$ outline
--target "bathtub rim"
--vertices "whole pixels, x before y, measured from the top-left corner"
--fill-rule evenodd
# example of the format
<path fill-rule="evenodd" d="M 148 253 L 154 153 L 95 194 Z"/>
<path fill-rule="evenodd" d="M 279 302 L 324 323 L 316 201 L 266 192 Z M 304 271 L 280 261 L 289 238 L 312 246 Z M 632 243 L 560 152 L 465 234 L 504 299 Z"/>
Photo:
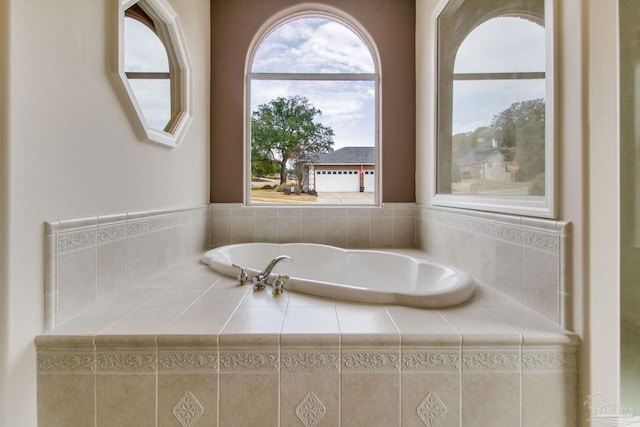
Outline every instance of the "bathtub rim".
<path fill-rule="evenodd" d="M 300 246 L 310 246 L 321 247 L 343 253 L 374 253 L 406 258 L 417 264 L 427 264 L 441 268 L 455 275 L 459 280 L 445 289 L 431 289 L 429 293 L 422 292 L 410 293 L 381 290 L 359 286 L 329 282 L 300 277 L 292 276 L 285 282 L 284 289 L 316 296 L 341 300 L 365 303 L 384 304 L 392 304 L 422 308 L 446 308 L 462 304 L 472 299 L 477 285 L 476 281 L 465 271 L 455 267 L 409 254 L 402 250 L 395 252 L 391 249 L 344 248 L 325 244 L 305 242 L 276 243 L 268 242 L 246 242 L 220 246 L 209 250 L 202 257 L 201 262 L 208 265 L 215 271 L 230 277 L 236 277 L 239 271 L 231 265 L 233 261 L 228 259 L 226 264 L 220 260 L 212 259 L 211 254 L 219 253 L 243 246 L 254 246 L 267 245 L 273 247 Z M 261 271 L 250 266 L 243 266 L 250 277 Z M 309 287 L 318 285 L 320 290 L 309 291 Z"/>

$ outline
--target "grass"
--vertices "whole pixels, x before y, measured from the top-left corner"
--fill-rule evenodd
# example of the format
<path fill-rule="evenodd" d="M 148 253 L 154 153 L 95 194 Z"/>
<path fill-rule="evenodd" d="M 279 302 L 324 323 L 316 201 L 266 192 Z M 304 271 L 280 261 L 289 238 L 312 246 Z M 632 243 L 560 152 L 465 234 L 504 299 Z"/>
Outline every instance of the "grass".
<path fill-rule="evenodd" d="M 251 202 L 290 204 L 307 203 L 315 203 L 317 199 L 317 196 L 313 196 L 306 194 L 302 194 L 298 195 L 294 194 L 285 194 L 282 192 L 278 192 L 273 189 L 266 190 L 260 188 L 252 187 L 251 192 Z"/>
<path fill-rule="evenodd" d="M 478 194 L 493 194 L 498 195 L 502 194 L 507 195 L 527 195 L 531 182 L 496 181 L 494 180 L 468 179 L 470 180 L 464 180 L 460 183 L 452 183 L 453 190 L 452 194 L 465 194 L 465 189 L 472 183 L 477 184 L 478 188 Z"/>

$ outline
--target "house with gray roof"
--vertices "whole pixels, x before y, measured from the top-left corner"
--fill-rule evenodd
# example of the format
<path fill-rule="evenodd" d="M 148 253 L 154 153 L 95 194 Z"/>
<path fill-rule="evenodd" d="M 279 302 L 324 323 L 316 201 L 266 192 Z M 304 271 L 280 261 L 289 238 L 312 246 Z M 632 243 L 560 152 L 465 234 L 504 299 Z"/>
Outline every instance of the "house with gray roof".
<path fill-rule="evenodd" d="M 494 180 L 509 181 L 513 179 L 512 172 L 512 162 L 507 160 L 514 155 L 509 153 L 507 148 L 503 149 L 489 146 L 475 148 L 454 160 L 459 168 L 462 179 L 487 179 Z"/>
<path fill-rule="evenodd" d="M 376 147 L 344 147 L 332 152 L 318 154 L 311 162 L 307 163 L 304 189 L 319 192 L 374 192 L 376 187 L 376 172 L 375 168 L 376 158 Z"/>

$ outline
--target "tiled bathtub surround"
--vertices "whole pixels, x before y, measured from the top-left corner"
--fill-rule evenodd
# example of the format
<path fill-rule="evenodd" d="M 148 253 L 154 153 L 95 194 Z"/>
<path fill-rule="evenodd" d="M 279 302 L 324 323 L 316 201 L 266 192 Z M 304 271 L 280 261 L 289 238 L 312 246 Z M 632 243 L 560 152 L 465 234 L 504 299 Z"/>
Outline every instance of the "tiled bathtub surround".
<path fill-rule="evenodd" d="M 128 287 L 144 287 L 153 275 L 180 259 L 200 253 L 204 248 L 243 242 L 309 242 L 356 248 L 420 248 L 441 262 L 462 268 L 472 274 L 481 283 L 493 287 L 569 329 L 572 293 L 570 287 L 569 251 L 570 247 L 570 225 L 563 222 L 451 209 L 429 208 L 411 203 L 388 203 L 383 206 L 339 207 L 244 206 L 240 204 L 214 204 L 204 207 L 172 211 L 153 211 L 46 223 L 45 262 L 45 317 L 47 331 L 89 308 L 116 297 Z"/>
<path fill-rule="evenodd" d="M 317 207 L 307 206 L 302 208 L 290 206 L 273 207 L 267 206 L 244 206 L 240 204 L 211 204 L 209 213 L 210 229 L 209 244 L 214 247 L 235 243 L 258 242 L 281 243 L 302 242 L 327 244 L 340 247 L 359 248 L 415 248 L 415 221 L 416 207 L 414 203 L 387 203 L 381 207 L 373 206 L 351 207 Z"/>
<path fill-rule="evenodd" d="M 439 261 L 461 268 L 469 273 L 478 281 L 494 288 L 542 314 L 565 328 L 570 329 L 572 295 L 569 264 L 570 256 L 570 224 L 566 222 L 443 208 L 430 208 L 419 206 L 417 210 L 416 229 L 417 246 Z"/>
<path fill-rule="evenodd" d="M 235 281 L 194 262 L 178 265 L 156 276 L 156 289 L 126 289 L 122 298 L 131 304 L 117 316 L 96 311 L 83 314 L 46 335 L 37 337 L 39 424 L 46 427 L 134 425 L 139 426 L 453 426 L 567 426 L 576 425 L 576 338 L 546 318 L 484 285 L 466 305 L 437 311 L 336 301 L 286 291 L 278 297 L 236 285 Z"/>
<path fill-rule="evenodd" d="M 147 286 L 146 282 L 150 277 L 172 265 L 199 256 L 206 247 L 207 214 L 208 206 L 176 210 L 149 211 L 62 221 L 45 222 L 45 329 L 50 330 L 87 310 L 101 307 L 130 288 Z"/>
<path fill-rule="evenodd" d="M 569 225 L 561 222 L 418 206 L 404 203 L 375 207 L 272 207 L 217 204 L 193 209 L 136 213 L 45 223 L 45 302 L 47 335 L 38 337 L 38 406 L 40 426 L 164 425 L 359 426 L 501 426 L 576 425 L 576 338 L 560 328 L 570 316 Z M 467 270 L 482 284 L 470 304 L 438 311 L 335 301 L 288 292 L 276 299 L 267 292 L 257 293 L 213 272 L 197 261 L 205 247 L 250 241 L 323 243 L 346 247 L 398 248 L 415 256 L 423 255 Z"/>

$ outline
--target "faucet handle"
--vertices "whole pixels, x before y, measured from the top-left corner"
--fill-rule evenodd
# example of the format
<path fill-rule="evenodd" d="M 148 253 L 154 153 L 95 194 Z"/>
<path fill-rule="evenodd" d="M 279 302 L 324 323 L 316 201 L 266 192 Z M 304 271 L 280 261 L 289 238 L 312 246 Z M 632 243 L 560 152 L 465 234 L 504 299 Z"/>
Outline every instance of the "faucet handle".
<path fill-rule="evenodd" d="M 243 267 L 233 262 L 232 267 L 236 268 L 240 270 L 237 276 L 238 284 L 240 286 L 245 285 L 248 281 L 248 275 Z"/>
<path fill-rule="evenodd" d="M 272 294 L 275 295 L 279 295 L 283 293 L 284 281 L 285 280 L 289 279 L 289 275 L 285 274 L 281 274 L 283 275 L 278 275 L 275 281 L 274 281 Z"/>

